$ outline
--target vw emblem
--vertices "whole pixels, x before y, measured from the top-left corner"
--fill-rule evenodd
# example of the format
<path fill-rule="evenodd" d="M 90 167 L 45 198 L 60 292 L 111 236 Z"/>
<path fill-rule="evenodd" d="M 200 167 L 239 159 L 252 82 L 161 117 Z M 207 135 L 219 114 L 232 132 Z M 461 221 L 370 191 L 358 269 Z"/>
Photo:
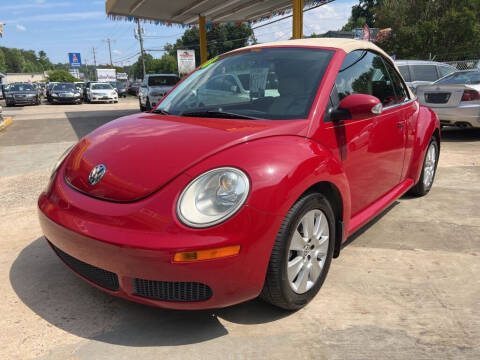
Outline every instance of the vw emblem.
<path fill-rule="evenodd" d="M 106 170 L 106 166 L 104 164 L 100 164 L 96 166 L 95 166 L 90 173 L 88 179 L 88 181 L 91 186 L 95 185 L 100 182 L 100 181 L 103 177 L 105 174 Z"/>

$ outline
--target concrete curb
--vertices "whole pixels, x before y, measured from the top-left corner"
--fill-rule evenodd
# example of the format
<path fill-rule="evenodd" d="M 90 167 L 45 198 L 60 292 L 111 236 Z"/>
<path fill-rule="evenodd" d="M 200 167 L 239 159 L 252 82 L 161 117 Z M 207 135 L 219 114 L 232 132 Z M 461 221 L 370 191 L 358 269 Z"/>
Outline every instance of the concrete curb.
<path fill-rule="evenodd" d="M 0 121 L 0 131 L 4 130 L 7 127 L 13 123 L 12 117 L 5 117 L 1 120 Z"/>

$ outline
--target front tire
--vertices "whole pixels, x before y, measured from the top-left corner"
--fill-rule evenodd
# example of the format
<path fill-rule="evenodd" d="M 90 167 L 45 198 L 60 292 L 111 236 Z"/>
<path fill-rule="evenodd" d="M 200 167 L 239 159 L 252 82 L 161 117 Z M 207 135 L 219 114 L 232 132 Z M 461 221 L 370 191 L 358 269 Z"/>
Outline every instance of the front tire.
<path fill-rule="evenodd" d="M 439 147 L 437 139 L 433 136 L 426 151 L 422 168 L 422 172 L 419 180 L 417 184 L 411 189 L 409 193 L 415 196 L 425 196 L 430 190 L 433 184 L 439 157 Z"/>
<path fill-rule="evenodd" d="M 146 109 L 142 104 L 140 99 L 139 98 L 139 103 L 140 111 L 142 112 L 146 111 Z"/>
<path fill-rule="evenodd" d="M 150 111 L 152 109 L 150 101 L 148 97 L 147 98 L 146 107 L 145 107 L 147 111 Z"/>
<path fill-rule="evenodd" d="M 332 258 L 335 242 L 335 217 L 331 206 L 326 198 L 320 193 L 310 193 L 301 197 L 290 209 L 282 224 L 274 244 L 271 255 L 263 290 L 261 296 L 264 300 L 278 307 L 289 310 L 297 310 L 303 307 L 314 298 L 320 289 L 327 275 Z"/>

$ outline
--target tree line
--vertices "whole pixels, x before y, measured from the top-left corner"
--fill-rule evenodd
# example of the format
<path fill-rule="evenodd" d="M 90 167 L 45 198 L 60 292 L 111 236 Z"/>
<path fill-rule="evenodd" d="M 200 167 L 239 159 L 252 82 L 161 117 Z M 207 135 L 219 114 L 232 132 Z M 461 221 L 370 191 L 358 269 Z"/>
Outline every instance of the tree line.
<path fill-rule="evenodd" d="M 358 5 L 353 6 L 350 19 L 342 30 L 350 30 L 363 27 L 366 23 L 369 27 L 384 28 L 391 28 L 390 35 L 378 43 L 384 50 L 391 54 L 395 54 L 396 58 L 409 59 L 424 59 L 435 58 L 441 60 L 460 60 L 480 57 L 480 24 L 478 20 L 480 16 L 480 0 L 360 0 Z"/>

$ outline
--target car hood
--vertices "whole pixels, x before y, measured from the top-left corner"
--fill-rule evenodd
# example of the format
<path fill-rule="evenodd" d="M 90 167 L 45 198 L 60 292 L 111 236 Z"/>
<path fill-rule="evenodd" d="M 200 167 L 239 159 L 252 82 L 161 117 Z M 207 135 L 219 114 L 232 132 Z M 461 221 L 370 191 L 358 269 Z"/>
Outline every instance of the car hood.
<path fill-rule="evenodd" d="M 72 149 L 63 166 L 65 179 L 71 186 L 88 195 L 110 201 L 129 202 L 141 199 L 156 191 L 192 166 L 213 154 L 240 143 L 263 137 L 282 135 L 305 135 L 308 125 L 308 120 L 271 121 L 199 118 L 160 115 L 151 113 L 133 115 L 115 120 L 97 129 L 85 137 Z M 101 181 L 92 186 L 88 182 L 89 175 L 93 168 L 100 164 L 106 165 L 106 171 Z"/>

